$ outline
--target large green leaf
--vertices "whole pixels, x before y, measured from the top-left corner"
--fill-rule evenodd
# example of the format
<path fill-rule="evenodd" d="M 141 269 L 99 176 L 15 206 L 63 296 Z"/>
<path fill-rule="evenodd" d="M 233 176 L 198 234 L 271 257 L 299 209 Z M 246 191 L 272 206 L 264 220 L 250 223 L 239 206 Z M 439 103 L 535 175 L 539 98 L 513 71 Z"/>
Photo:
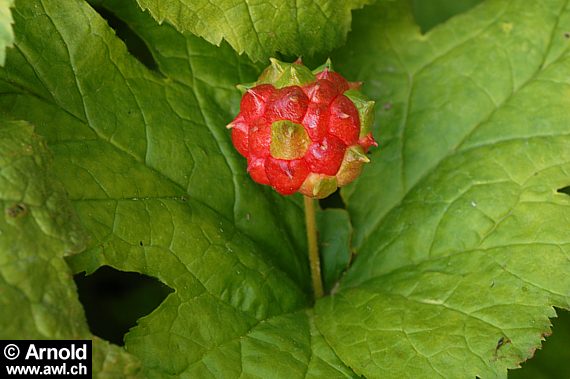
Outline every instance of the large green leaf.
<path fill-rule="evenodd" d="M 338 355 L 358 373 L 373 377 L 505 377 L 507 368 L 512 368 L 531 356 L 549 327 L 548 317 L 555 316 L 553 305 L 568 308 L 570 296 L 570 233 L 568 227 L 570 198 L 557 190 L 570 184 L 569 88 L 570 58 L 566 31 L 570 28 L 570 15 L 567 2 L 554 0 L 537 3 L 490 1 L 422 36 L 405 1 L 396 6 L 379 6 L 359 14 L 346 51 L 338 53 L 339 69 L 355 75 L 369 84 L 365 88 L 381 104 L 377 112 L 380 128 L 374 132 L 384 148 L 376 150 L 361 180 L 344 192 L 354 224 L 358 257 L 343 281 L 339 294 L 317 304 L 317 326 Z"/>
<path fill-rule="evenodd" d="M 260 245 L 267 260 L 273 261 L 305 289 L 309 286 L 301 200 L 296 197 L 283 198 L 270 189 L 253 184 L 245 171 L 245 162 L 233 148 L 225 126 L 238 111 L 239 93 L 234 83 L 253 80 L 259 69 L 245 59 L 241 59 L 229 48 L 218 49 L 190 35 L 183 36 L 167 25 L 160 27 L 133 5 L 120 2 L 100 2 L 125 19 L 150 47 L 159 65 L 160 72 L 150 71 L 131 56 L 103 19 L 87 5 L 75 2 L 40 2 L 22 1 L 15 13 L 27 38 L 18 41 L 15 54 L 10 55 L 10 68 L 1 74 L 4 79 L 0 88 L 6 95 L 1 100 L 12 114 L 34 121 L 54 152 L 56 174 L 64 183 L 77 208 L 97 209 L 87 216 L 101 227 L 108 212 L 115 213 L 116 202 L 172 200 L 184 204 L 189 201 L 212 209 L 225 222 L 229 222 Z M 39 11 L 47 16 L 43 22 L 28 22 L 25 18 Z M 53 52 L 48 58 L 42 53 L 45 48 Z M 45 41 L 46 33 L 59 37 Z M 141 202 L 140 211 L 147 213 Z"/>
<path fill-rule="evenodd" d="M 168 3 L 158 0 L 136 0 L 142 8 L 149 11 L 160 23 L 166 20 L 183 32 L 189 31 L 218 46 L 224 39 L 240 54 L 245 52 L 255 61 L 265 61 L 278 52 L 288 55 L 300 56 L 318 53 L 327 53 L 344 42 L 351 23 L 351 11 L 373 1 L 370 0 L 346 0 L 342 1 L 326 0 L 258 0 L 254 1 L 242 0 L 232 0 L 220 2 L 214 2 L 207 0 L 175 0 Z"/>
<path fill-rule="evenodd" d="M 53 177 L 52 160 L 43 139 L 35 134 L 32 125 L 23 121 L 13 121 L 2 119 L 0 123 L 0 204 L 3 212 L 0 221 L 0 307 L 0 339 L 93 339 L 89 331 L 70 271 L 64 260 L 64 256 L 76 253 L 85 247 L 85 232 L 80 226 L 62 185 Z M 93 366 L 100 375 L 119 375 L 131 378 L 137 377 L 140 367 L 138 360 L 122 349 L 95 338 L 93 345 Z"/>

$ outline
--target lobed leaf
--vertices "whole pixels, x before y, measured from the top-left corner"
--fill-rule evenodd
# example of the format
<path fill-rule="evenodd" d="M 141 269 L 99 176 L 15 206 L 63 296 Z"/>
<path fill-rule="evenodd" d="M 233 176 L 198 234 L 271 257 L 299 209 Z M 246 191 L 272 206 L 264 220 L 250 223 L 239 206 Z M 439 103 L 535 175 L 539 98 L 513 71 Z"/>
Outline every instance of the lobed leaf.
<path fill-rule="evenodd" d="M 98 2 L 123 18 L 148 45 L 158 63 L 160 72 L 149 70 L 131 56 L 103 19 L 86 4 L 23 1 L 16 14 L 23 30 L 37 17 L 33 26 L 26 30 L 26 38 L 18 42 L 8 70 L 1 72 L 0 90 L 5 94 L 0 101 L 8 112 L 36 122 L 54 153 L 56 175 L 62 180 L 76 207 L 86 204 L 104 204 L 106 200 L 122 201 L 152 199 L 190 200 L 212 209 L 222 219 L 230 222 L 260 245 L 266 258 L 275 262 L 304 288 L 308 288 L 302 207 L 298 197 L 283 198 L 273 191 L 254 184 L 244 171 L 245 161 L 234 149 L 225 126 L 239 107 L 239 92 L 233 84 L 255 76 L 257 68 L 246 59 L 241 59 L 229 48 L 218 49 L 190 35 L 182 35 L 167 25 L 160 27 L 138 9 L 122 2 Z M 53 52 L 49 60 L 42 54 L 44 48 Z M 43 37 L 47 33 L 58 37 L 47 42 Z M 44 16 L 36 16 L 36 4 Z"/>
<path fill-rule="evenodd" d="M 557 190 L 570 184 L 567 98 L 570 56 L 565 32 L 570 26 L 568 2 L 555 0 L 532 4 L 491 0 L 422 36 L 405 1 L 396 6 L 379 5 L 357 16 L 347 52 L 339 53 L 338 59 L 357 56 L 363 59 L 340 62 L 337 67 L 359 73 L 359 78 L 369 84 L 365 91 L 379 95 L 377 138 L 384 147 L 373 152 L 372 162 L 358 182 L 344 192 L 354 226 L 358 257 L 343 280 L 339 293 L 317 304 L 317 325 L 340 358 L 358 373 L 370 377 L 506 377 L 508 369 L 531 357 L 545 335 L 549 333 L 549 317 L 555 317 L 553 306 L 568 308 L 570 296 L 568 210 L 570 198 Z M 362 41 L 377 41 L 373 46 Z"/>
<path fill-rule="evenodd" d="M 85 245 L 84 236 L 62 186 L 53 178 L 50 156 L 43 140 L 35 134 L 31 125 L 23 121 L 13 121 L 3 117 L 0 122 L 0 241 L 0 308 L 4 311 L 0 312 L 0 339 L 15 339 L 84 338 L 89 334 L 82 308 L 79 303 L 70 271 L 64 260 L 64 255 L 76 253 Z"/>
<path fill-rule="evenodd" d="M 277 358 L 280 376 L 316 376 L 323 371 L 338 377 L 352 376 L 352 372 L 341 363 L 314 327 L 311 313 L 307 310 L 308 275 L 301 208 L 298 198 L 282 198 L 270 190 L 256 185 L 246 176 L 245 163 L 233 149 L 225 127 L 238 105 L 239 95 L 233 84 L 251 80 L 258 68 L 226 46 L 217 49 L 193 36 L 180 34 L 168 25 L 158 26 L 135 6 L 118 1 L 95 2 L 123 19 L 148 45 L 158 65 L 158 71 L 149 70 L 131 56 L 106 22 L 85 2 L 21 1 L 15 14 L 18 40 L 14 51 L 9 56 L 7 69 L 0 72 L 0 106 L 4 112 L 35 122 L 54 154 L 54 175 L 61 180 L 90 239 L 85 251 L 67 259 L 74 272 L 91 272 L 104 265 L 154 276 L 175 290 L 164 302 L 126 335 L 124 348 L 136 357 L 114 356 L 124 350 L 97 342 L 95 373 L 102 375 L 136 375 L 139 360 L 145 375 L 235 376 L 241 373 L 274 372 Z M 48 59 L 41 51 L 52 51 Z"/>
<path fill-rule="evenodd" d="M 167 4 L 156 0 L 136 0 L 143 10 L 147 10 L 160 23 L 167 21 L 176 27 L 180 32 L 191 32 L 216 45 L 225 40 L 240 54 L 245 52 L 255 61 L 265 61 L 279 53 L 292 56 L 311 56 L 317 53 L 327 53 L 344 42 L 351 25 L 351 11 L 371 2 L 371 0 L 350 0 L 341 2 L 329 0 L 285 0 L 281 1 L 267 0 L 248 1 L 244 0 L 233 0 L 222 2 L 179 0 L 172 1 Z"/>

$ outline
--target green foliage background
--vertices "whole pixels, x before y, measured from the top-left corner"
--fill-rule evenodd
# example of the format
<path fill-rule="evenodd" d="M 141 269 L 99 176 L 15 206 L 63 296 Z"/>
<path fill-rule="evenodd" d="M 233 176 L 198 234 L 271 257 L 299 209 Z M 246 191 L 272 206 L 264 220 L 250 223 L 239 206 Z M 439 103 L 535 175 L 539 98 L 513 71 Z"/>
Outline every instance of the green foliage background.
<path fill-rule="evenodd" d="M 549 331 L 555 307 L 570 308 L 569 197 L 558 190 L 570 185 L 570 151 L 568 101 L 570 11 L 566 0 L 536 2 L 496 0 L 451 2 L 389 1 L 333 1 L 229 1 L 218 4 L 204 1 L 17 0 L 13 9 L 15 42 L 0 73 L 0 239 L 0 338 L 94 338 L 94 373 L 102 377 L 385 377 L 506 377 L 507 371 L 531 357 Z M 233 150 L 225 125 L 238 112 L 239 96 L 235 83 L 253 81 L 271 55 L 303 55 L 310 66 L 331 54 L 337 70 L 350 79 L 365 81 L 364 91 L 378 102 L 374 134 L 381 144 L 359 181 L 341 191 L 347 209 L 325 210 L 319 216 L 326 285 L 334 294 L 312 304 L 300 197 L 280 197 L 270 189 L 256 185 L 247 176 L 243 159 Z M 124 349 L 91 335 L 71 275 L 107 266 L 151 276 L 172 289 L 148 298 L 152 306 L 165 295 L 165 300 L 126 334 Z M 511 376 L 544 377 L 568 376 L 568 313 L 562 313 L 546 350 Z M 0 7 L 0 50 L 12 43 L 10 14 Z M 93 7 L 121 21 L 114 31 Z M 130 52 L 117 35 L 127 39 Z"/>

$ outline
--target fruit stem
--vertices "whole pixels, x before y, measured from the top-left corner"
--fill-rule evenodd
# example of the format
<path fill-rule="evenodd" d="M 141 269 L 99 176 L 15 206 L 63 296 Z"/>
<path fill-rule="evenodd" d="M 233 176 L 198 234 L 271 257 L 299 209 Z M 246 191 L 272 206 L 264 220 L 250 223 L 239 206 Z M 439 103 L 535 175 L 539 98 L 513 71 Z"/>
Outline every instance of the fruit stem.
<path fill-rule="evenodd" d="M 309 259 L 312 281 L 315 299 L 321 298 L 324 294 L 321 277 L 320 259 L 318 250 L 317 235 L 316 221 L 314 201 L 311 197 L 304 196 L 305 216 L 307 235 L 309 254 Z"/>

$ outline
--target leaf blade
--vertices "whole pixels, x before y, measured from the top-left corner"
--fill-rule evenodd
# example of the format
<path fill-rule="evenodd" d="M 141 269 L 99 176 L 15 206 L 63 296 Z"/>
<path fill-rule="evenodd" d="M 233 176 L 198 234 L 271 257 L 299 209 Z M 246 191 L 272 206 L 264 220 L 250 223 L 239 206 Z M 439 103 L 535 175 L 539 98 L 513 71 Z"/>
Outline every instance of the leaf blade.
<path fill-rule="evenodd" d="M 72 338 L 89 334 L 81 306 L 76 297 L 76 291 L 63 257 L 78 252 L 85 243 L 84 236 L 62 187 L 50 174 L 50 157 L 43 140 L 34 134 L 32 125 L 22 121 L 13 121 L 3 118 L 0 127 L 0 203 L 2 207 L 2 216 L 0 220 L 0 259 L 0 287 L 3 293 L 3 307 L 21 311 L 22 315 L 15 319 L 10 312 L 1 312 L 0 321 L 3 326 L 1 334 L 3 338 Z"/>
<path fill-rule="evenodd" d="M 319 251 L 321 260 L 323 283 L 326 292 L 328 293 L 333 289 L 340 279 L 342 274 L 347 270 L 352 259 L 352 253 L 350 247 L 351 243 L 350 238 L 352 233 L 352 229 L 348 213 L 343 209 L 336 209 L 328 208 L 317 213 L 317 221 L 319 237 Z"/>
<path fill-rule="evenodd" d="M 386 148 L 378 150 L 360 180 L 344 193 L 356 232 L 358 256 L 342 283 L 339 294 L 317 304 L 317 324 L 337 354 L 358 373 L 373 377 L 397 377 L 411 373 L 419 375 L 501 377 L 531 356 L 549 330 L 549 318 L 555 315 L 552 306 L 569 307 L 570 283 L 563 277 L 568 267 L 568 232 L 563 227 L 569 199 L 556 191 L 568 184 L 567 117 L 561 116 L 568 103 L 558 95 L 566 90 L 568 49 L 563 30 L 568 24 L 568 6 L 560 1 L 538 4 L 531 17 L 516 3 L 489 1 L 422 36 L 413 24 L 409 7 L 403 3 L 392 9 L 379 7 L 362 16 L 348 55 L 364 56 L 363 40 L 376 33 L 384 36 L 372 50 L 383 55 L 385 62 L 375 66 L 364 61 L 352 69 L 365 74 L 357 79 L 371 80 L 372 90 L 381 94 L 380 103 L 387 105 L 377 113 Z M 531 37 L 534 44 L 519 44 Z M 369 46 L 365 53 L 374 59 Z"/>
<path fill-rule="evenodd" d="M 255 61 L 264 61 L 278 53 L 296 56 L 312 56 L 316 53 L 325 53 L 343 43 L 350 28 L 351 10 L 360 8 L 371 1 L 365 0 L 353 0 L 339 3 L 323 0 L 312 1 L 250 2 L 238 0 L 217 4 L 206 1 L 194 1 L 178 0 L 167 5 L 153 0 L 137 0 L 141 8 L 148 11 L 160 23 L 167 21 L 183 32 L 189 31 L 218 46 L 225 39 L 239 54 L 246 53 Z"/>

